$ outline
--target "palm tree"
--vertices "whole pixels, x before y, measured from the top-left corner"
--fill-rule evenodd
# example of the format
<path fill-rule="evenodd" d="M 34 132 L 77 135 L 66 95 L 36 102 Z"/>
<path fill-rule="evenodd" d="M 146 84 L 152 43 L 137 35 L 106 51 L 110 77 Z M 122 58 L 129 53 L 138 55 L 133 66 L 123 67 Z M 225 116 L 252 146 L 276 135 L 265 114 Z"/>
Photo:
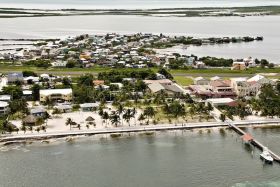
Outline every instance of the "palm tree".
<path fill-rule="evenodd" d="M 223 123 L 226 119 L 226 118 L 225 114 L 220 114 L 220 119 Z"/>
<path fill-rule="evenodd" d="M 81 129 L 81 125 L 79 124 L 77 124 L 77 127 L 80 131 Z"/>
<path fill-rule="evenodd" d="M 26 130 L 26 126 L 24 124 L 23 126 L 22 124 L 21 129 L 24 133 L 25 135 L 27 128 Z"/>
<path fill-rule="evenodd" d="M 136 127 L 136 117 L 137 111 L 135 107 L 132 109 L 132 114 L 131 114 L 134 119 L 134 123 Z"/>
<path fill-rule="evenodd" d="M 41 129 L 40 128 L 39 126 L 38 128 L 37 126 L 36 131 L 39 133 Z"/>
<path fill-rule="evenodd" d="M 149 106 L 150 107 L 145 108 L 144 113 L 144 115 L 148 117 L 148 124 L 149 122 L 150 117 L 154 117 L 155 116 L 155 112 L 154 108 Z"/>
<path fill-rule="evenodd" d="M 120 117 L 118 113 L 114 112 L 112 112 L 111 116 L 110 114 L 110 119 L 111 123 L 117 127 L 117 126 L 120 122 Z"/>
<path fill-rule="evenodd" d="M 69 124 L 70 128 L 70 132 L 72 128 L 73 120 L 71 118 L 67 118 L 66 121 L 67 122 L 65 123 L 67 127 Z"/>
<path fill-rule="evenodd" d="M 33 132 L 33 127 L 31 126 L 30 125 L 29 129 L 31 132 L 32 134 Z"/>
<path fill-rule="evenodd" d="M 46 126 L 41 126 L 42 131 L 46 132 Z"/>
<path fill-rule="evenodd" d="M 130 126 L 130 120 L 133 116 L 132 115 L 133 113 L 131 109 L 127 109 L 124 114 L 123 117 L 125 119 L 129 126 Z"/>
<path fill-rule="evenodd" d="M 102 119 L 105 120 L 106 126 L 109 124 L 107 123 L 110 116 L 109 116 L 108 112 L 104 111 L 106 112 L 103 112 Z"/>
<path fill-rule="evenodd" d="M 140 122 L 141 125 L 142 121 L 146 120 L 145 119 L 145 115 L 142 113 L 141 113 L 138 119 Z"/>
<path fill-rule="evenodd" d="M 104 112 L 102 108 L 99 108 L 99 109 L 98 113 L 101 118 L 102 118 L 102 117 L 104 113 Z M 102 121 L 102 127 L 103 125 L 103 119 Z"/>
<path fill-rule="evenodd" d="M 122 125 L 123 125 L 123 116 L 122 115 L 124 111 L 124 108 L 122 104 L 120 102 L 117 107 L 117 112 L 119 115 L 120 116 Z"/>

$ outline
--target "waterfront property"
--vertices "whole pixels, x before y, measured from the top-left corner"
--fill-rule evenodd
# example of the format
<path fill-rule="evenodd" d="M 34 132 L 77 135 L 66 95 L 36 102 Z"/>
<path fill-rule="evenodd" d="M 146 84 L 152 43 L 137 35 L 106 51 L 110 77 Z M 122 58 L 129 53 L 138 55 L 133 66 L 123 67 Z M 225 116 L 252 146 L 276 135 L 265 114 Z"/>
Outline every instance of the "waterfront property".
<path fill-rule="evenodd" d="M 59 102 L 64 101 L 71 102 L 72 100 L 72 89 L 48 89 L 46 90 L 40 90 L 40 101 L 43 102 L 51 101 L 55 101 Z"/>

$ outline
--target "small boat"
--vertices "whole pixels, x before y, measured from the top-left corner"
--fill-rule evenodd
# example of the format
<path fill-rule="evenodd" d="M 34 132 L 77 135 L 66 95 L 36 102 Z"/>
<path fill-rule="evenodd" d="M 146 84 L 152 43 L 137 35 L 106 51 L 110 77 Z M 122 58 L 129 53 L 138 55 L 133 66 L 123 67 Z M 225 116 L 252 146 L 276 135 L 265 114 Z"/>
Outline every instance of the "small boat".
<path fill-rule="evenodd" d="M 273 159 L 267 148 L 264 148 L 262 153 L 260 154 L 260 158 L 266 162 L 267 163 L 273 163 Z"/>

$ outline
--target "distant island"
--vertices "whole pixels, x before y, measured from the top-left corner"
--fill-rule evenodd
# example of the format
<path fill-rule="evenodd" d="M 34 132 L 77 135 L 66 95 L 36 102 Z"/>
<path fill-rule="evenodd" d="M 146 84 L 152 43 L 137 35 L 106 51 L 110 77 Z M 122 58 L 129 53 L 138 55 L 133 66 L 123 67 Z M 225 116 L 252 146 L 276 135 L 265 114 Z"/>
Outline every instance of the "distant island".
<path fill-rule="evenodd" d="M 242 17 L 251 16 L 280 15 L 280 6 L 256 6 L 254 7 L 229 7 L 191 8 L 173 8 L 151 9 L 90 9 L 86 10 L 76 9 L 58 9 L 54 10 L 34 9 L 8 8 L 0 8 L 0 18 L 31 17 L 57 16 L 63 16 L 86 15 L 133 15 L 144 16 L 167 17 L 198 17 L 221 16 L 238 16 Z"/>

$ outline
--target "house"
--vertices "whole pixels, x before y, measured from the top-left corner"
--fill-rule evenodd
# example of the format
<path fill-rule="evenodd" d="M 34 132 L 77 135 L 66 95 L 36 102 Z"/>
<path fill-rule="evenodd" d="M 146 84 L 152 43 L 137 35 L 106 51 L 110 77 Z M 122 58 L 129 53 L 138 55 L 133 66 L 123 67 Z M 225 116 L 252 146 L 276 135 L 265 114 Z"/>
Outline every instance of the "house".
<path fill-rule="evenodd" d="M 24 78 L 23 79 L 23 74 L 21 73 L 10 73 L 7 75 L 8 83 L 8 84 L 12 84 L 19 81 L 19 82 L 23 82 Z"/>
<path fill-rule="evenodd" d="M 11 101 L 11 96 L 9 95 L 0 95 L 0 101 L 8 102 Z"/>
<path fill-rule="evenodd" d="M 60 112 L 64 113 L 68 113 L 72 111 L 72 106 L 70 104 L 66 104 L 62 103 L 63 104 L 58 104 L 55 106 L 54 107 L 54 108 L 59 110 Z"/>
<path fill-rule="evenodd" d="M 197 77 L 193 79 L 194 83 L 194 85 L 208 85 L 210 81 L 209 80 L 202 77 Z"/>
<path fill-rule="evenodd" d="M 23 98 L 27 100 L 28 101 L 34 100 L 33 99 L 32 91 L 30 90 L 23 90 Z"/>
<path fill-rule="evenodd" d="M 261 87 L 265 84 L 272 84 L 274 83 L 272 80 L 268 79 L 261 75 L 257 75 L 253 77 L 248 79 L 246 78 L 232 78 L 231 80 L 231 84 L 238 96 L 242 97 L 247 96 L 255 96 L 260 91 Z"/>
<path fill-rule="evenodd" d="M 105 81 L 103 80 L 93 80 L 93 85 L 95 86 L 104 85 Z"/>
<path fill-rule="evenodd" d="M 5 115 L 9 113 L 9 111 L 10 111 L 8 102 L 0 101 L 0 116 L 3 115 Z"/>
<path fill-rule="evenodd" d="M 163 75 L 159 73 L 156 73 L 156 79 L 158 80 L 165 79 L 167 78 Z"/>
<path fill-rule="evenodd" d="M 80 107 L 82 111 L 92 111 L 98 108 L 99 107 L 99 103 L 83 103 L 85 104 L 80 104 Z"/>
<path fill-rule="evenodd" d="M 197 61 L 194 67 L 194 68 L 199 69 L 205 69 L 206 68 L 205 63 L 204 63 L 201 61 Z"/>
<path fill-rule="evenodd" d="M 33 108 L 30 110 L 30 114 L 35 116 L 38 117 L 44 117 L 45 116 L 47 111 L 42 107 L 35 107 L 37 108 Z"/>
<path fill-rule="evenodd" d="M 181 87 L 177 84 L 172 82 L 171 84 L 163 84 L 156 82 L 155 83 L 149 84 L 148 85 L 148 89 L 149 89 L 151 93 L 158 93 L 163 92 L 170 96 L 172 96 L 176 94 L 183 94 L 187 92 Z"/>
<path fill-rule="evenodd" d="M 67 63 L 66 61 L 56 61 L 52 63 L 51 63 L 53 67 L 66 67 Z"/>
<path fill-rule="evenodd" d="M 213 99 L 208 99 L 206 100 L 206 104 L 209 103 L 213 106 L 215 107 L 220 106 L 230 106 L 234 105 L 235 101 L 233 99 L 229 98 L 211 98 Z"/>
<path fill-rule="evenodd" d="M 251 89 L 250 91 L 250 86 L 247 81 L 247 78 L 243 78 L 242 77 L 238 78 L 231 78 L 231 85 L 235 91 L 238 96 L 243 97 L 249 95 L 250 95 Z"/>
<path fill-rule="evenodd" d="M 232 98 L 236 97 L 236 94 L 232 86 L 231 87 L 231 82 L 229 81 L 220 80 L 210 81 L 210 86 L 212 87 L 213 97 L 216 98 L 223 98 L 227 97 Z"/>
<path fill-rule="evenodd" d="M 40 102 L 45 102 L 49 100 L 50 101 L 67 102 L 71 102 L 72 100 L 72 89 L 48 89 L 44 90 L 40 90 Z"/>
<path fill-rule="evenodd" d="M 245 70 L 246 68 L 246 64 L 243 62 L 233 62 L 231 70 Z"/>
<path fill-rule="evenodd" d="M 109 90 L 110 88 L 110 86 L 104 85 L 98 85 L 94 87 L 96 90 Z"/>
<path fill-rule="evenodd" d="M 24 82 L 25 84 L 29 84 L 38 83 L 40 79 L 41 78 L 37 77 L 30 76 L 28 77 L 24 77 Z"/>

